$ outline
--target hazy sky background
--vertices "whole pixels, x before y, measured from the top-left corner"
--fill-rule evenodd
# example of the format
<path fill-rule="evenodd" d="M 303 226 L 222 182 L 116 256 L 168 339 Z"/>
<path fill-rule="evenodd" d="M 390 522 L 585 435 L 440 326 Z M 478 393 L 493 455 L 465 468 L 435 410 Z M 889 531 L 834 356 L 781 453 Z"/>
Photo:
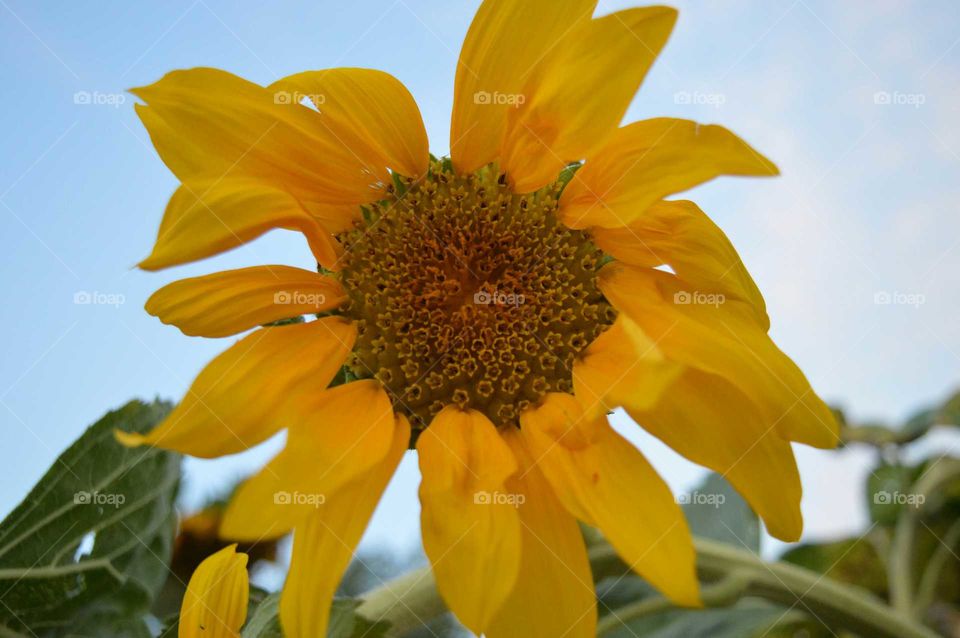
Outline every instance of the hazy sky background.
<path fill-rule="evenodd" d="M 217 66 L 262 84 L 301 70 L 353 65 L 387 70 L 405 83 L 419 103 L 435 155 L 446 154 L 454 72 L 458 51 L 478 1 L 416 0 L 289 2 L 165 1 L 36 2 L 0 0 L 0 117 L 0 256 L 4 355 L 0 363 L 0 511 L 10 510 L 64 448 L 101 414 L 133 397 L 180 397 L 205 362 L 234 341 L 192 339 L 150 317 L 141 308 L 151 292 L 172 279 L 267 262 L 314 268 L 303 238 L 281 230 L 214 260 L 153 274 L 130 268 L 150 250 L 165 203 L 177 184 L 153 150 L 124 89 L 153 82 L 173 68 Z M 960 14 L 954 1 L 891 2 L 735 1 L 678 3 L 680 21 L 624 121 L 667 115 L 725 124 L 777 163 L 784 176 L 773 180 L 720 179 L 694 191 L 691 196 L 727 231 L 766 296 L 776 341 L 805 371 L 820 394 L 860 418 L 901 419 L 919 407 L 942 399 L 960 383 L 960 111 Z M 866 520 L 861 481 L 872 457 L 862 449 L 835 453 L 798 449 L 805 488 L 806 538 L 829 537 L 862 529 Z M 409 454 L 376 515 L 364 543 L 406 551 L 418 547 L 417 460 Z M 193 504 L 264 461 L 282 442 L 275 440 L 238 458 L 187 462 L 187 501 Z M 704 474 L 617 416 L 615 420 L 678 490 L 689 490 Z M 113 295 L 122 304 L 75 304 L 75 294 Z M 630 4 L 602 1 L 598 15 Z M 938 450 L 957 449 L 957 441 L 939 437 Z M 76 104 L 78 91 L 92 103 Z"/>

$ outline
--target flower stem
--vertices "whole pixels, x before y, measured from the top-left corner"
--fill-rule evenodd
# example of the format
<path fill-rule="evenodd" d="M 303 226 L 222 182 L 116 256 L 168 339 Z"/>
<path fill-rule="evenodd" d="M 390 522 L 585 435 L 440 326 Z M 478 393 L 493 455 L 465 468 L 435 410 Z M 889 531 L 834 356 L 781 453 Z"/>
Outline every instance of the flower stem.
<path fill-rule="evenodd" d="M 860 635 L 882 638 L 939 638 L 930 629 L 897 612 L 869 593 L 855 586 L 840 583 L 824 575 L 790 564 L 764 561 L 754 554 L 728 545 L 704 539 L 695 539 L 699 576 L 711 583 L 702 588 L 704 603 L 709 606 L 728 605 L 745 596 L 759 597 L 808 613 L 831 627 L 844 628 Z M 356 611 L 370 620 L 384 620 L 391 624 L 386 636 L 397 638 L 447 611 L 438 593 L 429 566 L 405 574 L 368 593 Z M 621 575 L 629 570 L 609 545 L 602 543 L 590 547 L 590 558 L 595 579 Z M 659 597 L 638 602 L 616 611 L 618 618 L 635 618 L 672 608 L 668 601 Z M 620 624 L 621 620 L 604 618 L 598 627 L 598 635 L 610 630 L 604 623 Z"/>

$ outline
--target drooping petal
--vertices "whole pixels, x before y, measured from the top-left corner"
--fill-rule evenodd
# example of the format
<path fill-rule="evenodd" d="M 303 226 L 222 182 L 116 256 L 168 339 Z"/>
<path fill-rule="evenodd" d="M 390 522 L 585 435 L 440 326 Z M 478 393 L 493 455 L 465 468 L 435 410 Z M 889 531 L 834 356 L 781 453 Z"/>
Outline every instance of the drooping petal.
<path fill-rule="evenodd" d="M 515 498 L 521 525 L 521 563 L 516 583 L 485 633 L 490 638 L 527 638 L 563 636 L 567 638 L 591 638 L 596 635 L 597 609 L 591 571 L 582 534 L 574 518 L 557 499 L 552 488 L 540 471 L 524 446 L 519 431 L 509 427 L 501 433 L 518 462 L 518 473 L 506 480 L 505 487 Z"/>
<path fill-rule="evenodd" d="M 769 322 L 763 297 L 732 244 L 720 228 L 693 201 L 657 201 L 627 226 L 615 228 L 594 228 L 592 234 L 596 245 L 616 259 L 632 265 L 650 267 L 669 265 L 678 276 L 696 286 L 699 292 L 715 292 L 748 303 L 759 326 L 764 330 L 769 330 Z"/>
<path fill-rule="evenodd" d="M 735 387 L 722 378 L 688 368 L 662 395 L 657 405 L 647 410 L 626 409 L 632 418 L 650 432 L 691 461 L 714 470 L 728 479 L 763 519 L 769 532 L 774 536 L 788 542 L 798 541 L 802 530 L 800 503 L 802 490 L 796 462 L 789 442 L 781 438 L 775 427 L 767 425 L 756 406 Z"/>
<path fill-rule="evenodd" d="M 223 179 L 191 180 L 180 186 L 169 201 L 151 254 L 138 265 L 145 270 L 157 270 L 198 260 L 235 248 L 271 230 L 279 228 L 303 232 L 317 260 L 332 270 L 341 251 L 338 243 L 317 217 L 310 214 L 287 192 L 251 179 L 230 178 Z M 345 208 L 329 209 L 343 214 L 347 214 Z M 348 220 L 344 220 L 339 225 L 344 226 Z"/>
<path fill-rule="evenodd" d="M 600 227 L 611 228 L 629 225 L 653 204 L 668 195 L 681 192 L 721 175 L 769 176 L 778 174 L 778 169 L 772 163 L 727 129 L 716 125 L 703 125 L 685 119 L 657 118 L 637 122 L 619 129 L 605 144 L 589 157 L 581 169 L 576 172 L 561 196 L 559 214 L 564 223 L 573 228 Z"/>
<path fill-rule="evenodd" d="M 304 520 L 343 485 L 357 478 L 381 461 L 390 448 L 395 430 L 393 409 L 390 400 L 377 380 L 359 380 L 319 392 L 306 392 L 296 398 L 298 419 L 289 426 L 287 444 L 283 451 L 255 475 L 243 483 L 231 499 L 220 529 L 221 536 L 228 539 L 253 541 L 282 535 Z"/>
<path fill-rule="evenodd" d="M 425 551 L 431 562 L 440 595 L 462 623 L 478 635 L 483 634 L 514 585 L 520 564 L 520 526 L 518 514 L 505 487 L 505 480 L 518 469 L 516 460 L 492 423 L 481 413 L 473 410 L 463 411 L 452 405 L 443 409 L 420 436 L 417 443 L 422 480 L 420 489 L 422 537 Z"/>
<path fill-rule="evenodd" d="M 596 0 L 576 0 L 560 3 L 549 0 L 527 0 L 521 3 L 510 0 L 485 0 L 475 15 L 462 47 L 456 74 L 450 138 L 451 156 L 454 166 L 459 173 L 469 173 L 497 159 L 505 129 L 508 110 L 516 107 L 518 101 L 525 98 L 521 92 L 537 66 L 579 22 L 589 21 L 596 5 Z"/>
<path fill-rule="evenodd" d="M 692 539 L 684 517 L 670 490 L 640 452 L 611 428 L 604 417 L 590 417 L 571 394 L 550 393 L 541 406 L 521 413 L 521 432 L 533 459 L 552 485 L 557 496 L 571 512 L 586 522 L 598 527 L 628 565 L 675 603 L 687 606 L 700 605 Z"/>
<path fill-rule="evenodd" d="M 524 104 L 508 112 L 508 124 L 501 154 L 502 167 L 516 192 L 531 192 L 554 181 L 567 163 L 591 156 L 617 128 L 643 79 L 669 37 L 677 16 L 676 10 L 668 7 L 655 6 L 628 9 L 579 24 L 562 37 L 527 83 Z"/>
<path fill-rule="evenodd" d="M 281 99 L 275 92 L 218 69 L 196 68 L 171 72 L 152 85 L 131 90 L 147 104 L 136 107 L 161 158 L 183 183 L 200 179 L 249 178 L 287 192 L 300 201 L 352 204 L 371 202 L 383 195 L 376 187 L 390 178 L 385 168 L 371 172 L 378 162 L 376 157 L 363 157 L 336 136 L 335 131 L 325 125 L 320 113 L 300 103 Z"/>
<path fill-rule="evenodd" d="M 311 100 L 322 115 L 321 123 L 328 128 L 347 146 L 357 150 L 357 154 L 380 167 L 386 166 L 406 176 L 416 178 L 425 175 L 429 161 L 428 140 L 419 109 L 411 94 L 401 82 L 389 74 L 378 70 L 355 68 L 335 68 L 323 70 L 303 72 L 283 78 L 268 87 L 276 98 L 292 102 L 307 98 Z"/>
<path fill-rule="evenodd" d="M 289 398 L 304 386 L 324 388 L 339 370 L 353 346 L 356 335 L 355 325 L 335 316 L 306 323 L 260 329 L 243 338 L 209 363 L 194 381 L 184 398 L 163 422 L 145 435 L 117 432 L 117 439 L 127 445 L 150 445 L 204 458 L 210 458 L 243 451 L 263 441 L 291 423 L 287 410 Z"/>
<path fill-rule="evenodd" d="M 246 554 L 236 552 L 236 545 L 230 545 L 211 555 L 201 562 L 191 577 L 184 596 L 178 621 L 179 627 L 178 634 L 180 638 L 238 638 L 240 630 L 246 619 L 249 594 L 249 581 L 246 569 L 248 558 Z"/>
<path fill-rule="evenodd" d="M 597 337 L 575 361 L 573 367 L 574 393 L 586 408 L 599 412 L 608 412 L 620 406 L 628 406 L 638 409 L 645 409 L 655 404 L 661 393 L 676 377 L 682 369 L 678 364 L 665 358 L 656 345 L 640 328 L 637 324 L 621 313 L 610 328 Z"/>
<path fill-rule="evenodd" d="M 382 494 L 408 446 L 410 435 L 410 428 L 405 417 L 397 416 L 392 440 L 388 453 L 365 472 L 327 497 L 324 503 L 295 529 L 293 549 L 289 571 L 280 601 L 280 617 L 284 635 L 290 638 L 312 638 L 326 635 L 332 599 L 357 545 Z"/>
<path fill-rule="evenodd" d="M 742 308 L 743 302 L 733 299 L 699 299 L 690 297 L 691 286 L 670 273 L 613 263 L 601 270 L 598 284 L 607 298 L 618 310 L 626 314 L 652 338 L 667 357 L 688 366 L 726 379 L 757 405 L 767 427 L 774 427 L 785 439 L 823 448 L 835 447 L 839 440 L 838 426 L 831 410 L 814 392 L 801 371 L 754 321 L 746 319 L 749 313 Z"/>
<path fill-rule="evenodd" d="M 346 298 L 342 288 L 336 280 L 311 271 L 286 266 L 274 265 L 253 267 L 220 272 L 204 276 L 179 280 L 164 287 L 152 295 L 146 304 L 146 311 L 168 324 L 175 325 L 188 335 L 210 337 L 224 337 L 278 320 L 317 312 L 338 306 Z"/>

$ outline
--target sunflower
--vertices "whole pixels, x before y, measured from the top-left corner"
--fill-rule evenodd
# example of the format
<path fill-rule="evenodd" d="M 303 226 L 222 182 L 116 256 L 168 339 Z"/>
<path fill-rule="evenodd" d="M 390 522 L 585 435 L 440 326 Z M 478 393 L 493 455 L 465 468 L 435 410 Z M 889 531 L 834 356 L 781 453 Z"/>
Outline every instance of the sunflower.
<path fill-rule="evenodd" d="M 422 539 L 442 598 L 466 628 L 489 637 L 590 636 L 596 624 L 596 600 L 579 520 L 600 529 L 630 567 L 679 605 L 699 605 L 694 551 L 687 525 L 672 493 L 641 453 L 607 423 L 607 413 L 618 407 L 680 454 L 727 477 L 781 540 L 801 535 L 801 487 L 790 441 L 826 448 L 837 444 L 837 423 L 795 364 L 772 343 L 764 301 L 727 237 L 693 202 L 664 199 L 721 175 L 775 176 L 777 167 L 725 128 L 665 117 L 619 126 L 628 106 L 675 24 L 676 11 L 665 7 L 632 8 L 594 19 L 594 0 L 484 0 L 469 28 L 456 70 L 449 159 L 431 157 L 419 109 L 402 83 L 386 73 L 354 67 L 303 72 L 262 87 L 218 69 L 178 70 L 133 93 L 144 102 L 135 107 L 162 159 L 181 182 L 167 206 L 153 251 L 139 266 L 152 271 L 216 255 L 279 227 L 303 233 L 318 265 L 317 271 L 279 265 L 252 267 L 176 281 L 151 296 L 146 310 L 190 336 L 225 337 L 254 329 L 207 365 L 169 418 L 145 436 L 122 435 L 123 443 L 159 446 L 203 458 L 238 453 L 286 429 L 286 447 L 234 495 L 219 530 L 226 539 L 256 541 L 293 532 L 293 554 L 280 608 L 287 636 L 325 636 L 331 598 L 381 494 L 406 451 L 415 449 L 419 460 Z"/>

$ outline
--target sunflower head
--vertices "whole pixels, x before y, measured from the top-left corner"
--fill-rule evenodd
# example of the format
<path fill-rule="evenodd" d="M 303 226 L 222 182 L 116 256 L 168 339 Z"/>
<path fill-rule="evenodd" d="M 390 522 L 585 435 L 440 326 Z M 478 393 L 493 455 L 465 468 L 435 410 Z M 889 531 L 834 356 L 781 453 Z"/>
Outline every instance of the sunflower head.
<path fill-rule="evenodd" d="M 562 183 L 558 181 L 530 194 L 514 194 L 492 166 L 461 177 L 437 160 L 422 180 L 403 180 L 389 199 L 370 204 L 363 224 L 338 236 L 345 249 L 338 276 L 349 298 L 341 312 L 357 324 L 357 341 L 348 364 L 356 378 L 374 377 L 388 389 L 396 409 L 409 417 L 416 434 L 448 404 L 482 412 L 496 425 L 519 425 L 519 415 L 549 392 L 572 392 L 571 370 L 576 356 L 614 321 L 616 313 L 597 287 L 596 277 L 604 257 L 585 232 L 565 227 L 556 216 Z"/>

